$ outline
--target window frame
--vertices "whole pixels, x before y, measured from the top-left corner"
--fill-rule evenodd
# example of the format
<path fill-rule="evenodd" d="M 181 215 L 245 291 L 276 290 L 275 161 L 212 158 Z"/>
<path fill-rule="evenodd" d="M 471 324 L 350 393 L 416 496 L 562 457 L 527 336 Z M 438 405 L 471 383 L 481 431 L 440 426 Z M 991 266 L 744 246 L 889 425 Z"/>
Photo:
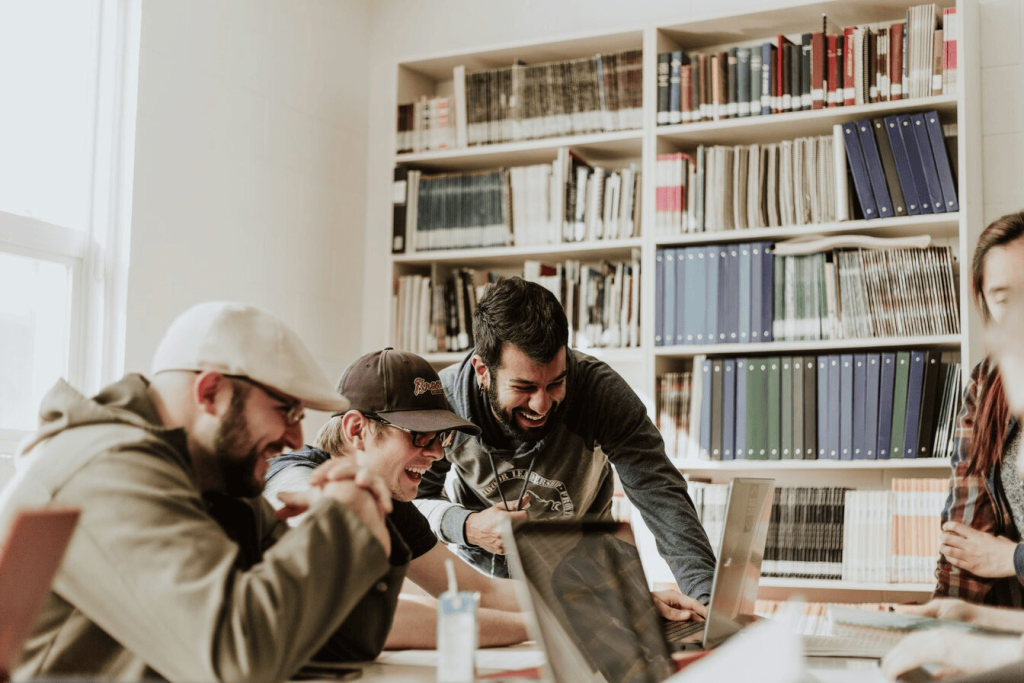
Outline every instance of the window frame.
<path fill-rule="evenodd" d="M 131 205 L 133 186 L 141 24 L 141 3 L 136 0 L 100 0 L 96 28 L 99 35 L 95 89 L 95 130 L 92 145 L 92 185 L 89 225 L 83 231 L 0 210 L 0 251 L 68 266 L 71 276 L 70 312 L 67 365 L 69 383 L 90 396 L 124 372 L 128 274 L 130 250 Z M 0 457 L 15 453 L 19 444 L 32 430 L 0 429 Z"/>

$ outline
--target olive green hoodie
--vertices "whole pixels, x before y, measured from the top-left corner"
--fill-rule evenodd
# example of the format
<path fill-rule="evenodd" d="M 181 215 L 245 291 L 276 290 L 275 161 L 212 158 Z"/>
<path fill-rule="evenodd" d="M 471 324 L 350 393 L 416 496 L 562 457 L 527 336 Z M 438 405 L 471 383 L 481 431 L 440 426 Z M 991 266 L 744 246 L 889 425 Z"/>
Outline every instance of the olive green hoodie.
<path fill-rule="evenodd" d="M 200 492 L 195 483 L 184 430 L 162 428 L 143 376 L 130 374 L 89 400 L 61 380 L 43 399 L 40 430 L 22 445 L 15 476 L 0 495 L 0 524 L 5 524 L 19 507 L 44 505 L 80 507 L 82 516 L 26 647 L 14 679 L 73 675 L 128 680 L 150 677 L 193 683 L 208 681 L 277 681 L 289 679 L 310 657 L 356 660 L 373 659 L 384 644 L 408 561 L 408 550 L 394 532 L 390 559 L 368 528 L 341 502 L 322 498 L 299 525 L 290 531 L 262 498 L 240 499 Z"/>

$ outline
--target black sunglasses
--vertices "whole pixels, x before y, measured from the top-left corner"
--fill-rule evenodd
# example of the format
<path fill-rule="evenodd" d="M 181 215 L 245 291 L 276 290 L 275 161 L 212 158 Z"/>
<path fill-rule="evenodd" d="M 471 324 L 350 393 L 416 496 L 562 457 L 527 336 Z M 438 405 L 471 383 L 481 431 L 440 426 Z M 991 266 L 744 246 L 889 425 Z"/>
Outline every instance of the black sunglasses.
<path fill-rule="evenodd" d="M 455 434 L 455 430 L 446 430 L 438 432 L 417 432 L 393 423 L 375 414 L 369 413 L 361 413 L 367 418 L 375 421 L 381 424 L 390 426 L 407 433 L 411 435 L 413 445 L 417 448 L 425 449 L 430 447 L 438 440 L 443 448 L 447 448 L 451 446 L 454 440 Z"/>

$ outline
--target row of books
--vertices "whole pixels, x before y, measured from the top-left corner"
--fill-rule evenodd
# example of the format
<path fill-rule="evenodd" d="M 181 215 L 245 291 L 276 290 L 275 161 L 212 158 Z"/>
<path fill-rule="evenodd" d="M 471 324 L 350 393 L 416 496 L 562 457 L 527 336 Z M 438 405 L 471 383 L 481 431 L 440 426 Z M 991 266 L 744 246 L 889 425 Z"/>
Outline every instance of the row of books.
<path fill-rule="evenodd" d="M 829 35 L 823 21 L 823 31 L 802 33 L 795 41 L 780 33 L 774 41 L 738 46 L 710 53 L 689 53 L 679 50 L 659 54 L 657 72 L 657 125 L 667 125 L 871 103 L 957 93 L 957 24 L 955 7 L 945 8 L 940 15 L 935 3 L 909 7 L 906 20 L 888 24 L 845 27 L 841 35 Z"/>
<path fill-rule="evenodd" d="M 641 273 L 640 250 L 634 249 L 628 261 L 602 261 L 595 265 L 584 264 L 577 260 L 567 260 L 563 263 L 552 264 L 529 260 L 524 262 L 524 279 L 541 284 L 554 294 L 565 310 L 569 324 L 569 346 L 581 349 L 604 347 L 638 347 L 640 342 L 640 284 Z"/>
<path fill-rule="evenodd" d="M 472 316 L 478 297 L 491 274 L 483 273 L 484 282 L 478 282 L 476 271 L 466 268 L 453 269 L 445 278 L 434 281 L 426 276 L 415 274 L 402 275 L 397 278 L 393 309 L 395 313 L 394 336 L 398 348 L 422 355 L 427 353 L 468 350 L 473 346 L 472 329 Z"/>
<path fill-rule="evenodd" d="M 730 146 L 698 146 L 693 154 L 681 152 L 659 155 L 657 159 L 656 212 L 655 226 L 659 234 L 668 235 L 828 223 L 848 218 L 845 161 L 840 157 L 838 182 L 833 136 L 816 136 L 772 143 Z"/>
<path fill-rule="evenodd" d="M 462 173 L 425 174 L 419 170 L 397 167 L 394 176 L 392 253 L 401 253 L 430 250 L 514 245 L 521 246 L 629 238 L 640 234 L 640 174 L 634 163 L 618 169 L 593 165 L 567 148 L 560 148 L 553 163 Z"/>
<path fill-rule="evenodd" d="M 625 50 L 588 57 L 534 64 L 516 63 L 500 68 L 469 71 L 462 65 L 453 68 L 453 93 L 451 97 L 427 98 L 398 105 L 398 152 L 416 152 L 596 132 L 636 129 L 642 127 L 642 50 Z"/>
<path fill-rule="evenodd" d="M 833 579 L 864 583 L 922 583 L 931 581 L 939 552 L 940 514 L 948 494 L 948 479 L 895 477 L 887 490 L 853 490 L 842 487 L 775 487 L 761 574 L 766 577 Z M 690 481 L 689 492 L 713 549 L 719 554 L 725 519 L 728 485 Z"/>
<path fill-rule="evenodd" d="M 944 126 L 935 111 L 865 119 L 835 125 L 831 136 L 804 137 L 775 143 L 706 147 L 700 144 L 694 151 L 659 154 L 657 161 L 655 226 L 659 234 L 667 235 L 827 223 L 838 221 L 955 212 L 959 210 L 956 182 L 956 143 L 955 126 Z"/>
<path fill-rule="evenodd" d="M 443 96 L 429 97 L 424 95 L 415 101 L 398 106 L 396 145 L 398 153 L 432 151 L 453 148 L 456 144 L 455 134 L 456 129 L 452 115 L 452 98 Z"/>
<path fill-rule="evenodd" d="M 639 345 L 640 275 L 640 251 L 635 249 L 630 260 L 586 265 L 575 259 L 553 265 L 531 260 L 524 261 L 522 277 L 541 284 L 553 292 L 565 309 L 570 329 L 569 346 L 582 349 L 601 347 L 635 347 Z M 491 271 L 478 271 L 472 268 L 455 268 L 444 277 L 432 282 L 430 277 L 418 274 L 401 275 L 396 279 L 394 297 L 396 347 L 419 354 L 468 350 L 473 346 L 472 315 L 487 285 L 500 279 L 500 275 Z"/>
<path fill-rule="evenodd" d="M 656 417 L 669 457 L 682 466 L 688 461 L 811 459 L 847 460 L 946 457 L 952 455 L 954 426 L 961 400 L 960 363 L 944 358 L 938 350 L 905 350 L 884 352 L 750 358 L 711 358 L 695 355 L 692 371 L 669 372 L 657 377 Z"/>
<path fill-rule="evenodd" d="M 844 148 L 861 216 L 866 219 L 955 212 L 959 210 L 956 179 L 943 126 L 936 111 L 897 115 L 855 121 L 842 124 Z"/>
<path fill-rule="evenodd" d="M 657 249 L 655 256 L 655 346 L 747 343 L 789 340 L 811 340 L 958 334 L 960 327 L 957 295 L 951 247 L 888 249 L 838 249 L 812 254 L 776 255 L 780 247 L 768 241 Z M 849 237 L 852 244 L 867 238 Z"/>
<path fill-rule="evenodd" d="M 777 341 L 830 340 L 859 338 L 946 335 L 958 334 L 960 329 L 957 291 L 953 271 L 951 247 L 930 247 L 923 249 L 844 249 L 823 253 L 775 256 L 772 273 L 773 294 L 772 339 Z"/>
<path fill-rule="evenodd" d="M 933 580 L 936 561 L 939 555 L 940 515 L 948 494 L 948 481 L 943 479 L 896 479 L 892 480 L 892 490 L 869 490 L 847 491 L 846 504 L 844 547 L 849 551 L 843 554 L 843 579 L 861 582 L 927 582 Z"/>

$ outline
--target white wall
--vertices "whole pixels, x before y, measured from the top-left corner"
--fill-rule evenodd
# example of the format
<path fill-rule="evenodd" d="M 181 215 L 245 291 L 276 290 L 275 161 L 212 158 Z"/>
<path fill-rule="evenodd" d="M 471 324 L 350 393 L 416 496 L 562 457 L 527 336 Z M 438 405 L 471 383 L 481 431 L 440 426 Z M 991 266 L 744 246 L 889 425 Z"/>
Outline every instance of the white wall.
<path fill-rule="evenodd" d="M 272 310 L 295 328 L 333 381 L 358 352 L 366 194 L 369 3 L 364 0 L 146 0 L 143 5 L 126 351 L 127 371 L 147 370 L 154 349 L 169 322 L 188 305 L 207 299 L 241 299 Z M 315 415 L 306 425 L 307 439 L 311 438 L 323 417 Z"/>
<path fill-rule="evenodd" d="M 380 0 L 374 4 L 371 67 L 370 109 L 366 262 L 382 265 L 388 256 L 390 230 L 389 185 L 395 102 L 395 65 L 399 60 L 481 48 L 504 43 L 530 42 L 652 23 L 675 22 L 712 15 L 725 15 L 806 3 L 799 0 L 721 0 L 711 3 L 700 0 L 648 0 L 634 3 L 626 0 L 521 0 L 514 2 L 487 0 L 433 0 L 429 2 L 410 2 L 406 0 Z M 1024 109 L 1024 12 L 1021 0 L 979 0 L 982 19 L 982 86 L 984 222 L 1024 207 Z M 363 331 L 363 346 L 376 346 L 386 342 L 379 314 L 387 310 L 389 286 L 384 270 L 372 268 L 365 271 Z"/>

